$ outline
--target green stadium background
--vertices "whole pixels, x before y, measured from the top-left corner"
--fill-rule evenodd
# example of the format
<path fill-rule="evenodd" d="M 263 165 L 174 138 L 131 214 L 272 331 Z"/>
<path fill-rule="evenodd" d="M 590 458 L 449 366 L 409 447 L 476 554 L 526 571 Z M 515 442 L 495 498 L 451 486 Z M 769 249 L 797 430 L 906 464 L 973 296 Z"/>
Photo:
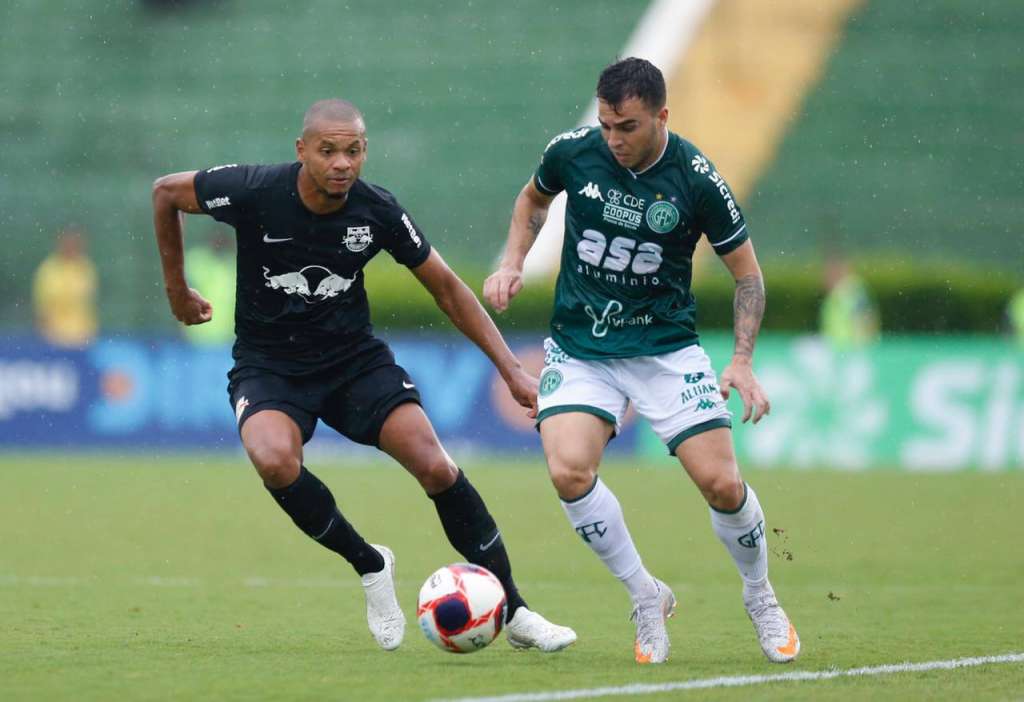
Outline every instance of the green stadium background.
<path fill-rule="evenodd" d="M 764 506 L 771 581 L 803 641 L 799 659 L 782 669 L 765 661 L 743 608 L 736 570 L 709 524 L 707 503 L 651 431 L 634 421 L 609 445 L 600 473 L 619 501 L 646 567 L 680 597 L 668 663 L 636 666 L 629 595 L 579 541 L 551 488 L 537 434 L 484 357 L 456 334 L 413 278 L 383 255 L 366 274 L 374 322 L 413 376 L 444 445 L 488 502 L 531 608 L 578 631 L 579 641 L 559 655 L 512 651 L 500 640 L 469 657 L 442 654 L 416 630 L 416 594 L 434 569 L 456 559 L 431 502 L 396 462 L 318 430 L 303 463 L 329 485 L 347 519 L 368 539 L 397 554 L 396 590 L 409 623 L 401 650 L 384 654 L 370 638 L 359 582 L 343 562 L 299 531 L 273 503 L 244 455 L 224 391 L 227 347 L 200 348 L 186 342 L 167 308 L 150 219 L 151 183 L 164 173 L 225 163 L 287 161 L 306 106 L 322 96 L 347 96 L 366 111 L 371 145 L 365 177 L 394 190 L 436 246 L 477 291 L 503 242 L 512 202 L 551 135 L 575 126 L 586 111 L 598 71 L 624 49 L 649 6 L 648 0 L 391 0 L 164 0 L 146 0 L 0 0 L 0 586 L 0 702 L 51 700 L 376 700 L 617 699 L 813 700 L 1020 699 L 1024 685 L 1024 559 L 1017 506 L 1024 496 L 1024 348 L 1007 331 L 1007 299 L 1024 285 L 1024 52 L 1023 0 L 714 0 L 705 25 L 726 32 L 705 79 L 755 101 L 772 95 L 773 83 L 747 82 L 741 63 L 775 66 L 783 50 L 820 36 L 819 9 L 848 7 L 809 82 L 795 93 L 769 150 L 749 178 L 738 175 L 748 151 L 729 156 L 755 115 L 713 113 L 707 92 L 672 90 L 674 126 L 688 136 L 687 112 L 729 125 L 718 144 L 698 139 L 737 189 L 766 275 L 769 304 L 754 363 L 774 405 L 758 426 L 734 424 L 740 468 Z M 100 275 L 101 339 L 84 351 L 55 349 L 34 338 L 31 279 L 61 227 L 82 224 Z M 882 339 L 864 348 L 835 350 L 818 336 L 824 253 L 838 248 L 848 254 L 879 303 Z M 702 341 L 719 372 L 730 357 L 733 282 L 706 250 L 695 263 Z M 498 321 L 531 371 L 538 368 L 551 284 L 541 276 Z M 205 217 L 190 217 L 186 240 L 208 242 L 224 228 Z M 68 386 L 89 401 L 65 403 Z"/>
<path fill-rule="evenodd" d="M 290 159 L 302 111 L 314 99 L 339 94 L 361 105 L 368 118 L 371 152 L 364 176 L 395 191 L 446 256 L 477 284 L 500 249 L 512 200 L 551 135 L 574 125 L 591 98 L 595 74 L 619 52 L 647 4 L 643 0 L 505 3 L 331 2 L 282 3 L 263 0 L 194 3 L 174 11 L 154 12 L 135 1 L 73 2 L 10 0 L 0 10 L 2 168 L 0 202 L 5 250 L 0 269 L 0 325 L 9 329 L 29 328 L 29 278 L 64 223 L 84 224 L 100 274 L 103 330 L 170 330 L 150 224 L 149 185 L 163 173 L 230 162 L 272 162 Z M 887 266 L 912 279 L 906 261 L 932 264 L 935 279 L 995 268 L 999 285 L 982 302 L 984 320 L 946 323 L 993 334 L 1000 318 L 995 302 L 1019 284 L 1024 255 L 1021 147 L 1024 94 L 1014 88 L 1024 66 L 1017 30 L 1024 22 L 1024 4 L 1004 0 L 889 3 L 875 0 L 856 7 L 822 76 L 794 115 L 776 156 L 743 200 L 766 266 L 786 273 L 816 267 L 826 243 L 837 241 L 877 274 Z M 188 223 L 191 241 L 209 236 L 213 224 L 196 217 Z M 778 326 L 798 331 L 815 323 L 812 315 L 796 315 Z M 913 327 L 914 308 L 887 316 L 888 323 Z M 903 294 L 885 279 L 883 307 Z M 716 307 L 704 325 L 728 326 Z M 967 296 L 985 274 L 959 283 Z M 686 100 L 700 109 L 700 95 Z"/>

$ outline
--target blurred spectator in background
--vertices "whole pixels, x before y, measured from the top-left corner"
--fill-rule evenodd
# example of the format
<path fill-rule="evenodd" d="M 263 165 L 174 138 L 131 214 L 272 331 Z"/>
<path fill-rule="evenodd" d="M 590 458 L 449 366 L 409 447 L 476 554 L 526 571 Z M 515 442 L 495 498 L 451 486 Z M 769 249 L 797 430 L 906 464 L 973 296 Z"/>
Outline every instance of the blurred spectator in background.
<path fill-rule="evenodd" d="M 839 251 L 831 251 L 825 260 L 825 281 L 826 295 L 820 311 L 820 326 L 822 334 L 834 348 L 844 350 L 862 347 L 874 343 L 880 337 L 880 326 L 877 308 L 864 281 L 854 272 L 848 260 Z"/>
<path fill-rule="evenodd" d="M 222 230 L 216 232 L 208 244 L 195 244 L 186 251 L 185 258 L 189 281 L 192 286 L 203 291 L 204 296 L 212 305 L 215 313 L 210 321 L 204 324 L 184 326 L 184 331 L 188 340 L 198 346 L 230 345 L 234 340 L 235 268 L 233 236 Z"/>
<path fill-rule="evenodd" d="M 1011 333 L 1017 344 L 1020 348 L 1024 349 L 1024 288 L 1020 288 L 1011 298 L 1007 308 L 1007 316 Z"/>
<path fill-rule="evenodd" d="M 84 233 L 78 226 L 67 226 L 57 237 L 55 249 L 40 265 L 36 271 L 33 283 L 33 303 L 38 330 L 45 339 L 58 346 L 77 348 L 86 346 L 95 339 L 98 328 L 96 304 L 97 278 L 95 267 L 86 254 Z"/>

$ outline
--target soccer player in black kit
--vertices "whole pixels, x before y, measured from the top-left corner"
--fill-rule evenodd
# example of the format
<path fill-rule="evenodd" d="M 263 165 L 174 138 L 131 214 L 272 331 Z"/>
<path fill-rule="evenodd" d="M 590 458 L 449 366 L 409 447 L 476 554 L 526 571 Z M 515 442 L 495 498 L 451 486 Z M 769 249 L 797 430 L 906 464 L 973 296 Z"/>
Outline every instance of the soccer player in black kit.
<path fill-rule="evenodd" d="M 477 491 L 445 452 L 420 404 L 418 390 L 385 343 L 373 336 L 361 269 L 382 249 L 409 268 L 455 325 L 490 357 L 518 402 L 536 412 L 537 380 L 525 372 L 472 292 L 446 264 L 391 193 L 359 178 L 367 147 L 364 120 L 358 109 L 347 101 L 334 99 L 315 102 L 305 114 L 302 136 L 296 140 L 297 162 L 274 165 L 229 165 L 168 175 L 156 180 L 153 190 L 154 224 L 168 300 L 175 318 L 187 325 L 207 323 L 214 312 L 209 302 L 188 285 L 183 262 L 183 213 L 209 215 L 236 228 L 238 246 L 234 362 L 227 385 L 243 445 L 269 493 L 303 532 L 347 560 L 362 578 L 370 630 L 380 647 L 390 651 L 400 646 L 406 625 L 394 588 L 394 555 L 388 547 L 368 544 L 340 512 L 331 491 L 303 465 L 303 445 L 311 438 L 317 418 L 351 440 L 384 450 L 414 476 L 433 502 L 450 543 L 465 559 L 490 569 L 503 583 L 508 599 L 507 639 L 514 647 L 558 651 L 576 641 L 575 633 L 528 609 L 512 578 L 509 559 L 498 528 Z"/>

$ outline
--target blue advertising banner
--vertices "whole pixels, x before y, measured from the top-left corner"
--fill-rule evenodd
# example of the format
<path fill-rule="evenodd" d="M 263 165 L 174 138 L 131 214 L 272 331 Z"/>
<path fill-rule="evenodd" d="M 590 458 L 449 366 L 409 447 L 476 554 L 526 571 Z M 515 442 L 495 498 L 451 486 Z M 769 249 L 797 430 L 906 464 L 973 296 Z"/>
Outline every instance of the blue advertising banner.
<path fill-rule="evenodd" d="M 802 468 L 831 467 L 844 469 L 899 468 L 910 470 L 1000 470 L 1024 468 L 1024 351 L 997 337 L 961 338 L 917 337 L 892 338 L 856 352 L 839 352 L 812 336 L 766 335 L 759 340 L 755 368 L 772 404 L 772 413 L 756 426 L 734 424 L 735 445 L 740 464 Z M 107 338 L 82 351 L 59 350 L 34 339 L 0 340 L 0 448 L 158 447 L 238 450 L 235 418 L 226 393 L 226 374 L 231 365 L 230 349 L 196 347 L 180 341 L 134 338 Z M 420 390 L 426 410 L 443 442 L 452 451 L 528 452 L 540 458 L 540 444 L 532 422 L 512 398 L 491 364 L 475 346 L 460 337 L 389 337 L 393 350 Z M 635 454 L 676 466 L 648 426 L 629 412 L 622 434 L 609 444 L 609 452 Z M 538 375 L 544 361 L 540 338 L 513 340 L 513 348 L 528 370 Z M 731 355 L 731 336 L 719 334 L 704 337 L 703 344 L 719 373 Z M 354 446 L 321 424 L 310 447 L 346 451 Z M 743 411 L 736 394 L 728 403 L 735 417 Z"/>
<path fill-rule="evenodd" d="M 233 448 L 238 447 L 235 419 L 226 391 L 226 374 L 232 363 L 229 347 L 200 348 L 177 340 L 132 338 L 106 338 L 83 350 L 57 349 L 31 337 L 0 342 L 0 446 L 57 448 L 100 447 Z M 397 361 L 405 367 L 419 388 L 426 411 L 444 443 L 494 451 L 540 450 L 533 422 L 513 400 L 488 359 L 472 344 L 456 337 L 425 340 L 420 337 L 390 339 Z M 539 373 L 544 355 L 538 342 L 513 348 L 531 369 Z M 638 441 L 632 424 L 608 448 L 612 451 L 632 450 Z M 313 442 L 333 443 L 336 433 L 320 424 Z"/>

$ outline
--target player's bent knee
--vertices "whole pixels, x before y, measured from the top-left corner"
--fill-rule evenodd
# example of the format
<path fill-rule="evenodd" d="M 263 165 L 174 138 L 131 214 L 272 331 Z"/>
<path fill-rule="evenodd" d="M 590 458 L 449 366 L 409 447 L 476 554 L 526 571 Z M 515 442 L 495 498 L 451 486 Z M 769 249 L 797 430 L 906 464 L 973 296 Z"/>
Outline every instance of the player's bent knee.
<path fill-rule="evenodd" d="M 708 503 L 716 509 L 729 511 L 740 507 L 745 493 L 743 482 L 738 473 L 723 475 L 718 475 L 699 487 Z"/>
<path fill-rule="evenodd" d="M 301 458 L 287 441 L 263 440 L 246 446 L 250 459 L 264 483 L 270 487 L 277 488 L 285 487 L 295 481 L 299 475 L 301 464 Z"/>
<path fill-rule="evenodd" d="M 441 492 L 451 486 L 457 477 L 459 471 L 432 433 L 409 441 L 403 448 L 400 462 L 417 480 L 425 491 L 432 495 Z"/>
<path fill-rule="evenodd" d="M 454 483 L 458 475 L 458 471 L 442 450 L 438 455 L 425 462 L 420 469 L 413 472 L 422 487 L 427 493 L 432 495 L 442 492 Z"/>
<path fill-rule="evenodd" d="M 585 467 L 578 467 L 556 462 L 549 465 L 550 478 L 560 498 L 564 500 L 576 500 L 590 490 L 594 482 L 596 471 Z"/>

